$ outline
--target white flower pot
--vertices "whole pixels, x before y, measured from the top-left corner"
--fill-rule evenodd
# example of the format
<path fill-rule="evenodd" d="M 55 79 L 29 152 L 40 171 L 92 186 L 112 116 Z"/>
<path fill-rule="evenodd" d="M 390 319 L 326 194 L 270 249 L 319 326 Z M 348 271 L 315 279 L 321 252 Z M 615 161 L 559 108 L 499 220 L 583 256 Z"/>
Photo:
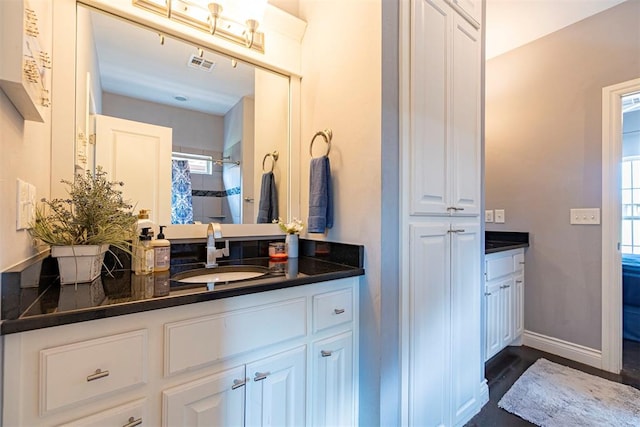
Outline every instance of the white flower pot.
<path fill-rule="evenodd" d="M 55 246 L 51 247 L 51 256 L 57 259 L 59 268 L 60 278 L 61 284 L 70 284 L 90 282 L 100 276 L 104 256 L 110 246 L 107 243 L 102 245 Z"/>

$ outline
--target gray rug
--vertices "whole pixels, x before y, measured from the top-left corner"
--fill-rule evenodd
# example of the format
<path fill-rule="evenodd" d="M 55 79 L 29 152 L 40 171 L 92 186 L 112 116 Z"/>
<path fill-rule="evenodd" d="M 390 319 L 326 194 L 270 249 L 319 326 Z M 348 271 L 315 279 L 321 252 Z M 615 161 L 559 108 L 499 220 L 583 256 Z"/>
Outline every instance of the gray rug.
<path fill-rule="evenodd" d="M 499 407 L 541 427 L 602 426 L 640 426 L 640 391 L 628 386 L 617 383 L 548 361 L 540 358 L 518 379 L 498 403 Z"/>

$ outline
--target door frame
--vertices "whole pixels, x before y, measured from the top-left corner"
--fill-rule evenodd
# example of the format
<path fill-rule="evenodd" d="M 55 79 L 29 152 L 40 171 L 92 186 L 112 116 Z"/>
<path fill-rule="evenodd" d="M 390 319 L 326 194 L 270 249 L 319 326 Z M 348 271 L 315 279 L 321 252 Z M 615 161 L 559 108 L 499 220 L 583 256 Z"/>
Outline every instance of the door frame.
<path fill-rule="evenodd" d="M 623 96 L 640 91 L 640 78 L 602 88 L 602 95 L 602 314 L 601 369 L 618 374 L 622 368 L 622 276 L 620 244 L 621 222 L 621 170 L 622 148 L 622 111 L 621 102 Z"/>

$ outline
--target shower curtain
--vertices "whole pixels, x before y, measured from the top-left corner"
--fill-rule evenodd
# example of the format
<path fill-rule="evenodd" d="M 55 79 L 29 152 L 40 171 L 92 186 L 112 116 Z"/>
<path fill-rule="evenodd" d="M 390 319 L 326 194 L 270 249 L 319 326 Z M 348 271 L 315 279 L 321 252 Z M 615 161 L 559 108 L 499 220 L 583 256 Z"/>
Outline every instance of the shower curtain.
<path fill-rule="evenodd" d="M 171 224 L 188 224 L 193 223 L 192 188 L 191 184 L 190 171 L 188 161 L 184 160 L 172 160 L 172 186 L 171 209 Z"/>

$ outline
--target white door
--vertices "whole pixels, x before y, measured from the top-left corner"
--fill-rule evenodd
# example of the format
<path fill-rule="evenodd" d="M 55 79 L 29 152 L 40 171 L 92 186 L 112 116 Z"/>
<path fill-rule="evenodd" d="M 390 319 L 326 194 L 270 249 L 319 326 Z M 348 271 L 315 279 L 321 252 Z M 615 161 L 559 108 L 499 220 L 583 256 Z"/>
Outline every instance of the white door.
<path fill-rule="evenodd" d="M 448 196 L 448 130 L 449 105 L 448 86 L 448 65 L 449 19 L 450 8 L 441 0 L 414 0 L 411 4 L 412 8 L 411 17 L 412 23 L 410 84 L 411 90 L 411 104 L 409 160 L 410 172 L 410 215 L 433 214 L 448 214 L 449 201 Z"/>
<path fill-rule="evenodd" d="M 450 415 L 449 400 L 450 386 L 450 298 L 449 275 L 450 269 L 449 228 L 450 222 L 446 220 L 410 224 L 411 249 L 409 253 L 409 338 L 409 376 L 408 381 L 409 425 L 431 427 L 449 425 Z"/>
<path fill-rule="evenodd" d="M 453 221 L 451 225 L 451 343 L 452 353 L 451 358 L 452 388 L 451 392 L 452 420 L 452 425 L 458 425 L 469 419 L 477 409 L 477 400 L 479 396 L 479 384 L 482 379 L 481 360 L 480 356 L 482 347 L 481 326 L 481 300 L 482 288 L 480 267 L 481 263 L 481 250 L 480 225 L 474 218 L 467 221 Z"/>
<path fill-rule="evenodd" d="M 500 288 L 500 304 L 501 322 L 500 320 L 501 328 L 501 347 L 503 348 L 513 340 L 515 331 L 514 316 L 514 286 L 513 277 L 509 275 L 509 278 L 501 281 Z"/>
<path fill-rule="evenodd" d="M 245 371 L 244 366 L 235 368 L 212 375 L 175 387 L 166 390 L 162 392 L 163 403 L 162 426 L 167 427 L 179 426 L 184 427 L 211 427 L 215 426 L 226 427 L 240 427 L 244 425 L 245 403 Z"/>
<path fill-rule="evenodd" d="M 451 86 L 451 98 L 450 155 L 449 162 L 451 173 L 451 205 L 458 209 L 457 213 L 468 215 L 478 215 L 480 211 L 480 155 L 480 110 L 481 106 L 480 97 L 480 32 L 474 28 L 465 20 L 457 14 L 453 14 L 451 72 L 453 77 L 450 82 Z"/>
<path fill-rule="evenodd" d="M 274 427 L 301 426 L 305 424 L 305 385 L 306 347 L 303 346 L 248 364 L 246 368 L 249 379 L 247 385 L 246 426 Z"/>
<path fill-rule="evenodd" d="M 142 209 L 150 209 L 150 219 L 158 225 L 171 224 L 171 167 L 172 129 L 164 127 L 106 116 L 95 115 L 95 167 L 100 166 L 107 172 L 108 180 L 124 182 L 123 191 L 124 198 L 132 203 L 136 212 Z"/>
<path fill-rule="evenodd" d="M 501 324 L 501 305 L 500 307 L 501 296 L 500 281 L 492 281 L 487 284 L 485 294 L 486 326 L 486 330 L 485 334 L 486 338 L 485 347 L 486 354 L 485 361 L 497 354 L 502 345 Z"/>
<path fill-rule="evenodd" d="M 312 426 L 324 427 L 329 426 L 347 426 L 354 425 L 354 404 L 353 347 L 353 335 L 351 331 L 313 343 L 313 362 L 311 379 L 312 394 L 311 398 L 312 412 Z"/>

